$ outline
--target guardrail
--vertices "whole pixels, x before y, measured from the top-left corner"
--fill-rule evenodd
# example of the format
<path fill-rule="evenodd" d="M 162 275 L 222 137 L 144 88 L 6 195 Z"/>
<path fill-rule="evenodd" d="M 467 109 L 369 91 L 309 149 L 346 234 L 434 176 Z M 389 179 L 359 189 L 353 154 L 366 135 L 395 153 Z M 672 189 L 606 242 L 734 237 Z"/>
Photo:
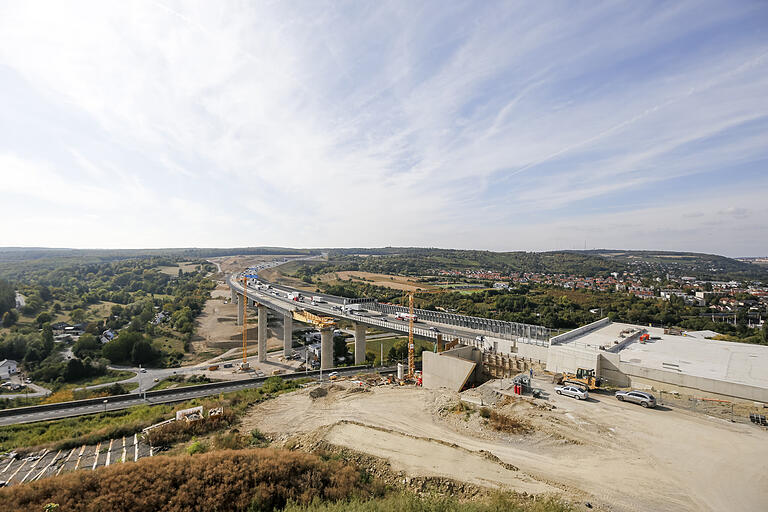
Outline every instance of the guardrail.
<path fill-rule="evenodd" d="M 0 417 L 9 417 L 41 412 L 83 407 L 103 404 L 105 400 L 111 404 L 129 401 L 142 400 L 142 396 L 137 394 L 125 394 L 104 397 L 23 407 L 0 410 Z M 171 396 L 179 394 L 186 394 L 197 391 L 222 389 L 263 382 L 271 377 L 268 376 L 245 379 L 204 384 L 192 386 L 153 391 L 147 391 L 145 395 L 148 399 L 155 397 Z M 350 366 L 323 370 L 321 371 L 327 374 L 333 371 L 344 373 L 353 372 L 373 368 L 367 365 Z M 320 375 L 321 370 L 310 370 L 310 371 L 279 375 L 280 378 L 291 380 L 311 376 Z M 378 371 L 392 371 L 387 367 L 381 367 Z"/>

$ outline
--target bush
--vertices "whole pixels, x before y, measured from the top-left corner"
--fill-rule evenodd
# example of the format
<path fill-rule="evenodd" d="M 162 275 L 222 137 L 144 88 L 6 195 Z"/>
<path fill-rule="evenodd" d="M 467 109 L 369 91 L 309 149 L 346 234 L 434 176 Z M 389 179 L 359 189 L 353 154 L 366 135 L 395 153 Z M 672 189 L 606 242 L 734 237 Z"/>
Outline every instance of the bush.
<path fill-rule="evenodd" d="M 523 434 L 531 432 L 533 429 L 531 425 L 527 421 L 498 413 L 495 411 L 490 411 L 489 418 L 491 427 L 498 431 L 519 434 Z"/>
<path fill-rule="evenodd" d="M 315 500 L 335 501 L 369 497 L 382 492 L 377 483 L 365 483 L 358 468 L 338 461 L 323 461 L 316 456 L 304 453 L 270 449 L 252 449 L 236 451 L 223 451 L 201 454 L 191 458 L 160 456 L 142 459 L 135 463 L 113 465 L 93 471 L 78 471 L 0 490 L 0 502 L 5 510 L 42 510 L 47 503 L 56 503 L 67 512 L 124 512 L 142 510 L 177 512 L 196 510 L 215 510 L 221 512 L 251 510 L 272 511 L 281 509 L 289 502 L 307 506 Z"/>
<path fill-rule="evenodd" d="M 225 428 L 231 425 L 236 420 L 236 416 L 232 411 L 226 410 L 220 416 L 209 417 L 195 421 L 188 422 L 184 421 L 176 421 L 150 431 L 147 435 L 147 439 L 150 444 L 154 446 L 169 446 L 175 443 L 185 441 L 197 436 Z"/>
<path fill-rule="evenodd" d="M 191 456 L 200 453 L 205 453 L 207 450 L 207 446 L 205 443 L 195 440 L 190 445 L 187 449 L 187 453 Z"/>

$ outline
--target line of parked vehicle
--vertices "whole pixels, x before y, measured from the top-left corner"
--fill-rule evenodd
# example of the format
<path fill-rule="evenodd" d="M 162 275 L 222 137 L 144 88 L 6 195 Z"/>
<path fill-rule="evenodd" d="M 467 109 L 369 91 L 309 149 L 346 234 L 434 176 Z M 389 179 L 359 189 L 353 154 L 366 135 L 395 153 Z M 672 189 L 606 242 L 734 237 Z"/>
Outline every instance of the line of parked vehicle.
<path fill-rule="evenodd" d="M 656 407 L 657 404 L 656 399 L 652 394 L 644 391 L 634 390 L 628 391 L 616 391 L 615 396 L 619 401 L 639 404 L 643 407 L 648 408 Z M 589 398 L 589 391 L 585 388 L 574 385 L 563 385 L 554 387 L 556 393 L 560 395 L 567 396 L 580 400 L 585 400 Z"/>

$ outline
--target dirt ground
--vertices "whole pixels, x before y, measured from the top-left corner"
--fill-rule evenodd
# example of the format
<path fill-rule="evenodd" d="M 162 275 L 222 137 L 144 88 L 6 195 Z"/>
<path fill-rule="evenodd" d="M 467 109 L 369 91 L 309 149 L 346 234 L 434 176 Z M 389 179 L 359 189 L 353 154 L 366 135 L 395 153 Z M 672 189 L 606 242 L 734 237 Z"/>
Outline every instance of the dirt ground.
<path fill-rule="evenodd" d="M 324 281 L 346 281 L 353 280 L 362 281 L 377 286 L 386 287 L 394 289 L 411 291 L 436 289 L 435 287 L 427 284 L 421 283 L 412 278 L 400 276 L 358 271 L 343 271 L 339 272 L 326 274 L 319 278 Z"/>
<path fill-rule="evenodd" d="M 307 389 L 259 405 L 245 418 L 243 428 L 269 432 L 276 441 L 307 448 L 320 441 L 390 460 L 392 467 L 412 476 L 437 476 L 489 487 L 499 487 L 526 493 L 562 493 L 571 499 L 588 501 L 605 510 L 741 510 L 763 510 L 768 496 L 768 432 L 750 425 L 737 424 L 666 408 L 650 410 L 617 401 L 610 395 L 599 395 L 582 402 L 552 394 L 545 400 L 503 398 L 484 412 L 485 416 L 491 410 L 513 420 L 513 432 L 498 432 L 480 412 L 480 407 L 461 407 L 458 393 L 408 387 L 378 386 L 359 393 L 349 382 L 332 385 L 327 396 L 312 400 Z M 536 386 L 551 390 L 551 384 L 537 381 Z"/>

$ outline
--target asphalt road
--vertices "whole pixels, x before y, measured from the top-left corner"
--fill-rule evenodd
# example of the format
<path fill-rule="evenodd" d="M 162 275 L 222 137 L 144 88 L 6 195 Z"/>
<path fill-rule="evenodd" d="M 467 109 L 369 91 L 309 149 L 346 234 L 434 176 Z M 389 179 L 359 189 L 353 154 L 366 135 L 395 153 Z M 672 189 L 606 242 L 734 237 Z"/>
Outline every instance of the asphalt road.
<path fill-rule="evenodd" d="M 0 417 L 0 426 L 36 422 L 124 409 L 139 405 L 149 405 L 178 402 L 208 396 L 217 395 L 221 393 L 257 388 L 261 386 L 263 382 L 253 382 L 233 381 L 230 385 L 213 389 L 197 389 L 193 386 L 178 389 L 178 393 L 163 396 L 142 398 L 138 396 L 132 399 L 120 402 L 110 403 L 109 398 L 105 398 L 106 403 L 91 405 L 74 405 L 68 408 L 37 412 L 25 413 L 21 411 L 16 415 L 5 417 Z M 360 372 L 360 369 L 348 370 L 342 368 L 329 370 L 323 373 L 323 380 L 327 380 L 327 375 L 334 370 L 341 375 L 353 375 Z M 370 370 L 371 372 L 391 372 L 395 369 L 389 366 Z M 302 378 L 304 374 L 302 372 L 280 376 L 289 379 Z"/>

